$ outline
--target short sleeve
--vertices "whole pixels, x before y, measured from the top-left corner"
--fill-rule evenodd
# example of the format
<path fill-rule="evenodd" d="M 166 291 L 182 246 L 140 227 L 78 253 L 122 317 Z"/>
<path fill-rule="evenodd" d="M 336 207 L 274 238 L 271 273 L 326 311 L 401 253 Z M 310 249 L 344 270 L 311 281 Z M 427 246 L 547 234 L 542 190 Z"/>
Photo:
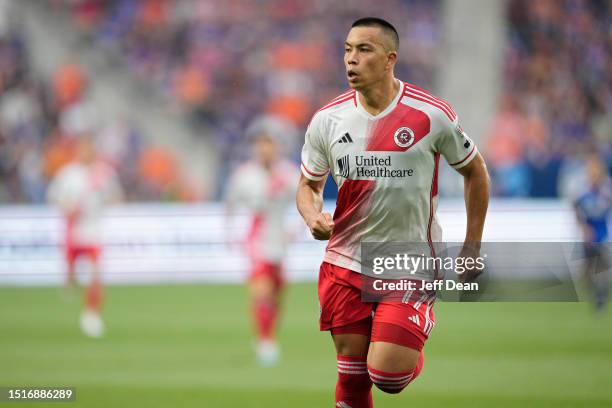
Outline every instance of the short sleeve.
<path fill-rule="evenodd" d="M 467 135 L 459 123 L 457 117 L 453 122 L 445 120 L 444 125 L 437 144 L 438 150 L 449 164 L 451 166 L 456 169 L 460 169 L 468 164 L 476 157 L 478 150 L 475 144 Z"/>
<path fill-rule="evenodd" d="M 327 149 L 324 142 L 324 133 L 323 124 L 320 115 L 315 115 L 307 129 L 301 155 L 301 170 L 305 177 L 311 180 L 321 180 L 329 173 L 329 165 L 326 153 Z"/>

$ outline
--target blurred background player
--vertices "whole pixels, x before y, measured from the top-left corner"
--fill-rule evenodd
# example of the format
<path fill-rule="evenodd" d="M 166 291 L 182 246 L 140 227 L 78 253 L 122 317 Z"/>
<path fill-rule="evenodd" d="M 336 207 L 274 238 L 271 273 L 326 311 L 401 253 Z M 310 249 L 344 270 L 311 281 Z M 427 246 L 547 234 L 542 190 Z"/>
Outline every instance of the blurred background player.
<path fill-rule="evenodd" d="M 584 277 L 592 293 L 597 311 L 602 311 L 607 301 L 609 291 L 608 278 L 609 260 L 607 254 L 608 227 L 607 223 L 612 205 L 612 186 L 605 166 L 598 154 L 592 154 L 587 157 L 585 169 L 587 180 L 586 190 L 577 198 L 574 204 L 578 221 L 582 230 L 584 245 L 584 260 L 583 271 Z"/>
<path fill-rule="evenodd" d="M 91 337 L 101 337 L 104 332 L 104 325 L 101 316 L 103 289 L 99 263 L 102 247 L 102 220 L 103 210 L 106 205 L 118 201 L 121 196 L 121 190 L 114 171 L 110 166 L 98 159 L 93 140 L 89 135 L 77 138 L 77 150 L 75 159 L 61 169 L 53 180 L 48 191 L 49 201 L 58 206 L 66 219 L 65 240 L 65 254 L 67 265 L 67 286 L 71 287 L 77 285 L 76 272 L 76 261 L 81 258 L 87 258 L 91 266 L 91 279 L 85 295 L 85 302 L 80 321 L 82 332 Z"/>
<path fill-rule="evenodd" d="M 283 157 L 293 132 L 282 131 L 290 126 L 279 118 L 268 116 L 256 120 L 247 131 L 252 143 L 252 158 L 237 169 L 231 178 L 226 196 L 227 212 L 231 222 L 234 209 L 238 206 L 248 209 L 252 214 L 251 226 L 246 238 L 246 250 L 250 260 L 249 288 L 252 312 L 258 342 L 256 352 L 259 363 L 263 365 L 273 365 L 279 360 L 280 352 L 276 339 L 276 330 L 283 284 L 282 267 L 286 246 L 290 236 L 285 220 L 287 209 L 293 205 L 298 174 L 297 167 Z"/>

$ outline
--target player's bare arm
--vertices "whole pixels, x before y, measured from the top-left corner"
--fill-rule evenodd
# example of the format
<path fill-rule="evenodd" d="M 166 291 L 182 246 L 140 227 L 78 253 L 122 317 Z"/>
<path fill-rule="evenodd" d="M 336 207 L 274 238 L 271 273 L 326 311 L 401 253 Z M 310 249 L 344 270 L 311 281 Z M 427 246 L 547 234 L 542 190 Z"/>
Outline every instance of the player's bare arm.
<path fill-rule="evenodd" d="M 301 175 L 298 186 L 297 194 L 296 198 L 297 208 L 309 229 L 313 237 L 318 240 L 328 240 L 331 236 L 333 230 L 334 224 L 331 214 L 322 212 L 323 202 L 323 190 L 325 183 L 325 179 L 315 181 L 307 178 Z"/>
<path fill-rule="evenodd" d="M 467 165 L 457 171 L 464 177 L 464 197 L 466 206 L 467 218 L 467 226 L 463 249 L 459 255 L 461 257 L 477 257 L 479 254 L 486 214 L 488 206 L 490 189 L 490 180 L 486 166 L 482 157 L 479 152 L 476 157 Z M 474 269 L 472 270 L 467 270 L 459 276 L 461 281 L 468 282 L 476 278 L 482 271 Z"/>

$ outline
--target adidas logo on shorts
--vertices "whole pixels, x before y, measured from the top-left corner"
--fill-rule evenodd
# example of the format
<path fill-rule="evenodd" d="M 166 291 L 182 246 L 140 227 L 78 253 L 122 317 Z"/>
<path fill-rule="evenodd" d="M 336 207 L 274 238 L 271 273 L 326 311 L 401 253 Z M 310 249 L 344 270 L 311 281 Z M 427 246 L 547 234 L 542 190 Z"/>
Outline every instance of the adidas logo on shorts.
<path fill-rule="evenodd" d="M 414 315 L 407 318 L 418 326 L 420 326 L 420 322 L 419 317 L 418 315 Z"/>

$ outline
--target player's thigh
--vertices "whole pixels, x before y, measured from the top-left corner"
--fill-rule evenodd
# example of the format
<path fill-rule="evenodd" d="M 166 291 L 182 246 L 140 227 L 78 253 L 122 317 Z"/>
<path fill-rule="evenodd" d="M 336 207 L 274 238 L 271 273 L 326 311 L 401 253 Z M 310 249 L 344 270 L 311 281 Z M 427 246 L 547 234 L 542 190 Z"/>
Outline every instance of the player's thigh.
<path fill-rule="evenodd" d="M 276 297 L 282 286 L 281 265 L 266 262 L 254 261 L 249 279 L 249 287 L 251 296 L 257 299 L 268 299 Z"/>
<path fill-rule="evenodd" d="M 262 275 L 253 278 L 249 280 L 249 291 L 252 297 L 256 299 L 261 299 L 270 298 L 274 297 L 275 293 L 275 286 L 274 282 L 272 278 L 268 276 Z"/>
<path fill-rule="evenodd" d="M 421 351 L 408 347 L 392 343 L 378 341 L 370 342 L 367 361 L 368 365 L 378 370 L 391 373 L 402 372 L 406 372 L 414 370 L 417 364 Z"/>
<path fill-rule="evenodd" d="M 358 273 L 327 263 L 323 262 L 320 269 L 318 285 L 318 295 L 320 307 L 320 331 L 330 331 L 334 334 L 360 334 L 369 336 L 371 328 L 372 304 L 363 302 L 361 298 L 361 277 Z"/>
<path fill-rule="evenodd" d="M 422 349 L 435 323 L 435 317 L 433 311 L 433 303 L 412 300 L 407 303 L 399 302 L 383 302 L 379 303 L 374 316 L 372 326 L 371 343 L 368 355 L 368 364 L 376 369 L 387 372 L 404 372 L 413 370 L 416 366 Z"/>
<path fill-rule="evenodd" d="M 350 333 L 334 334 L 332 331 L 332 337 L 337 353 L 343 356 L 352 357 L 364 357 L 367 355 L 370 342 L 370 339 L 368 335 Z"/>
<path fill-rule="evenodd" d="M 75 268 L 76 261 L 79 255 L 79 249 L 69 245 L 65 247 L 65 251 L 64 253 L 66 264 L 69 270 L 74 270 Z"/>

